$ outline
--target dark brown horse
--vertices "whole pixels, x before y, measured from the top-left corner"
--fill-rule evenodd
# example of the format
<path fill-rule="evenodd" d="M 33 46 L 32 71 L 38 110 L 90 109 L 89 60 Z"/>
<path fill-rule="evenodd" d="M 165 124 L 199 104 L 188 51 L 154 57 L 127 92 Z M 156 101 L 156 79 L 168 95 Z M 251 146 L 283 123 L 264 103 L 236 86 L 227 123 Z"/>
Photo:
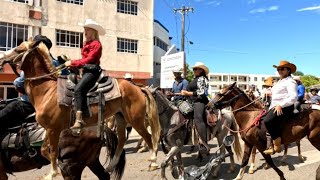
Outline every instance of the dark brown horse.
<path fill-rule="evenodd" d="M 42 43 L 34 47 L 35 43 L 31 38 L 9 52 L 6 52 L 0 56 L 0 67 L 6 61 L 12 63 L 20 63 L 21 67 L 25 74 L 25 88 L 29 98 L 36 111 L 36 118 L 37 122 L 46 129 L 46 139 L 42 147 L 42 154 L 51 161 L 51 171 L 45 179 L 52 179 L 57 173 L 57 163 L 59 134 L 63 129 L 68 128 L 70 120 L 70 107 L 59 105 L 57 98 L 57 70 L 53 65 L 49 52 L 46 46 Z M 125 80 L 117 80 L 121 95 L 120 97 L 106 102 L 106 105 L 104 117 L 108 118 L 113 115 L 116 115 L 117 123 L 117 130 L 119 141 L 115 155 L 107 168 L 110 173 L 118 162 L 126 140 L 125 133 L 126 124 L 130 123 L 136 130 L 146 141 L 148 146 L 152 148 L 152 155 L 150 159 L 152 162 L 151 166 L 158 166 L 156 163 L 158 147 L 158 143 L 160 136 L 160 127 L 156 105 L 153 97 L 146 97 L 140 88 Z M 91 108 L 93 116 L 89 119 L 85 119 L 87 126 L 96 125 L 98 117 L 98 107 L 96 103 Z M 151 128 L 152 134 L 150 135 L 144 125 L 144 121 L 147 113 L 149 122 Z"/>
<path fill-rule="evenodd" d="M 241 136 L 245 143 L 244 146 L 244 155 L 243 157 L 240 171 L 236 179 L 242 179 L 243 175 L 245 171 L 245 168 L 248 163 L 249 159 L 253 146 L 256 146 L 263 156 L 268 164 L 276 171 L 279 176 L 281 180 L 285 179 L 283 172 L 275 166 L 270 156 L 263 153 L 266 148 L 266 140 L 263 136 L 266 132 L 262 132 L 261 128 L 254 125 L 255 118 L 261 113 L 261 109 L 256 106 L 253 101 L 248 98 L 242 90 L 237 87 L 235 82 L 227 87 L 221 90 L 221 92 L 214 97 L 215 107 L 222 108 L 230 105 L 233 110 L 234 115 L 239 126 L 241 132 Z M 306 136 L 310 142 L 316 149 L 320 150 L 320 143 L 319 139 L 320 135 L 320 110 L 313 110 L 309 109 L 302 112 L 296 115 L 289 121 L 282 121 L 282 144 L 288 144 L 294 142 L 303 138 Z"/>
<path fill-rule="evenodd" d="M 108 172 L 106 172 L 104 168 L 99 161 L 99 157 L 102 146 L 105 145 L 107 150 L 106 157 L 106 162 L 115 155 L 116 148 L 118 143 L 117 136 L 108 128 L 104 128 L 104 137 L 102 142 L 101 137 L 97 137 L 96 125 L 91 127 L 86 127 L 81 131 L 80 135 L 74 136 L 74 132 L 72 130 L 68 129 L 63 130 L 60 135 L 60 140 L 58 145 L 59 149 L 58 163 L 61 170 L 63 176 L 65 180 L 80 180 L 84 168 L 88 166 L 91 171 L 100 179 L 110 180 L 110 176 Z M 124 170 L 125 162 L 125 151 L 123 151 L 120 157 L 119 162 L 116 166 L 112 173 L 114 179 L 121 179 Z"/>

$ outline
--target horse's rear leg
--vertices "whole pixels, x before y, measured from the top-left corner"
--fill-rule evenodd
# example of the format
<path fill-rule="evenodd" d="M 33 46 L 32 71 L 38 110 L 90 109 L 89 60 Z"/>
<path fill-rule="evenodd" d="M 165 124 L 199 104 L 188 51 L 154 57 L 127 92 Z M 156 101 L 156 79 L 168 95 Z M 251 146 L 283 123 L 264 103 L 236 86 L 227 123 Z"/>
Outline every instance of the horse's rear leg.
<path fill-rule="evenodd" d="M 172 147 L 171 148 L 169 152 L 163 161 L 162 160 L 161 167 L 161 178 L 162 180 L 166 180 L 167 179 L 165 173 L 165 169 L 170 160 L 174 157 L 173 156 L 177 155 L 177 153 L 179 153 L 182 147 L 174 146 Z"/>
<path fill-rule="evenodd" d="M 285 180 L 285 178 L 283 172 L 278 168 L 277 168 L 272 159 L 270 155 L 267 155 L 263 153 L 264 149 L 263 147 L 263 149 L 259 149 L 259 150 L 264 158 L 265 158 L 266 161 L 269 165 L 271 167 L 276 171 L 280 178 L 280 180 Z"/>
<path fill-rule="evenodd" d="M 298 157 L 300 162 L 303 163 L 305 159 L 304 158 L 301 153 L 301 149 L 300 140 L 298 141 L 296 141 L 296 143 L 298 150 Z"/>
<path fill-rule="evenodd" d="M 285 162 L 285 161 L 287 158 L 288 144 L 284 144 L 285 150 L 284 149 L 284 154 L 281 160 L 279 161 L 284 162 Z"/>
<path fill-rule="evenodd" d="M 308 138 L 308 139 L 315 148 L 320 151 L 320 143 L 319 139 L 320 135 L 320 127 L 319 127 L 317 128 L 316 128 L 309 133 Z"/>
<path fill-rule="evenodd" d="M 238 180 L 241 180 L 243 177 L 245 170 L 246 167 L 249 161 L 250 156 L 252 151 L 253 146 L 245 142 L 244 147 L 244 155 L 243 155 L 241 167 L 239 172 L 236 178 L 234 179 Z"/>
<path fill-rule="evenodd" d="M 52 180 L 58 173 L 57 166 L 58 148 L 58 144 L 60 131 L 56 130 L 47 129 L 46 134 L 48 138 L 49 142 L 49 152 L 51 165 L 51 169 L 49 174 L 44 178 L 47 180 Z"/>
<path fill-rule="evenodd" d="M 109 180 L 110 178 L 110 176 L 108 172 L 105 172 L 105 170 L 103 166 L 101 164 L 99 160 L 99 158 L 96 159 L 88 165 L 89 169 L 101 180 L 103 179 L 104 180 Z"/>
<path fill-rule="evenodd" d="M 256 147 L 254 146 L 252 150 L 251 156 L 251 160 L 250 167 L 248 172 L 249 174 L 253 174 L 255 170 L 255 161 L 256 151 Z"/>
<path fill-rule="evenodd" d="M 110 162 L 106 169 L 108 172 L 112 172 L 114 168 L 118 163 L 119 159 L 126 141 L 126 127 L 127 123 L 124 118 L 121 114 L 116 114 L 116 121 L 117 129 L 116 127 L 118 138 L 118 143 L 116 151 L 114 156 Z"/>

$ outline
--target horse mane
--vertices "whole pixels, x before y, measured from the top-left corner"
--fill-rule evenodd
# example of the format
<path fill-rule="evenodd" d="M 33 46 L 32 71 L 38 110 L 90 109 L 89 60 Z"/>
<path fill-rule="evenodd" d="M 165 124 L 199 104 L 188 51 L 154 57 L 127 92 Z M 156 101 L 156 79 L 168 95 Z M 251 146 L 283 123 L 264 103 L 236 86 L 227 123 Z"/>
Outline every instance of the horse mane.
<path fill-rule="evenodd" d="M 258 101 L 252 100 L 244 91 L 237 87 L 236 87 L 239 92 L 240 90 L 240 93 L 244 94 L 246 98 L 250 101 L 250 103 L 254 101 L 255 101 L 252 105 L 256 108 L 260 109 L 264 109 L 263 108 L 262 104 Z"/>
<path fill-rule="evenodd" d="M 47 70 L 49 70 L 49 72 L 52 72 L 56 70 L 56 69 L 52 62 L 52 58 L 50 53 L 46 45 L 42 42 L 38 45 L 37 51 L 41 56 L 44 60 L 44 62 L 46 66 Z"/>

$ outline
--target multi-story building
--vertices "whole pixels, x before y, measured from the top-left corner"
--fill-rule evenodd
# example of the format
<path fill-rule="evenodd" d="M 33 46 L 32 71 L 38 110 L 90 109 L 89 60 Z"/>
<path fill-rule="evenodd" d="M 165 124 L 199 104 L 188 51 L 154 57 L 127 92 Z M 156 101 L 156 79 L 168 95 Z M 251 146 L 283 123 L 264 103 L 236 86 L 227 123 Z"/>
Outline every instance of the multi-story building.
<path fill-rule="evenodd" d="M 17 46 L 23 41 L 38 34 L 44 35 L 52 40 L 53 46 L 50 52 L 55 56 L 62 54 L 67 54 L 73 59 L 77 59 L 81 57 L 81 49 L 83 41 L 83 27 L 78 23 L 84 23 L 85 19 L 90 18 L 102 25 L 106 31 L 106 35 L 100 37 L 103 47 L 103 51 L 101 61 L 102 68 L 107 70 L 110 76 L 117 78 L 122 78 L 126 72 L 133 74 L 135 82 L 146 84 L 147 80 L 154 76 L 153 67 L 154 12 L 154 0 L 143 0 L 87 0 L 89 1 L 79 0 L 3 0 L 0 3 L 2 10 L 0 13 L 0 52 L 5 51 Z M 0 74 L 0 98 L 8 98 L 8 94 L 13 90 L 11 85 L 15 75 L 6 67 L 4 72 Z"/>
<path fill-rule="evenodd" d="M 169 47 L 171 42 L 170 41 L 169 30 L 162 24 L 157 20 L 154 20 L 154 37 L 153 41 L 154 49 L 154 66 L 153 72 L 154 70 L 154 74 L 153 78 L 148 81 L 148 84 L 152 84 L 155 86 L 160 86 L 160 81 L 161 61 L 161 57 L 165 55 Z"/>
<path fill-rule="evenodd" d="M 218 92 L 224 87 L 234 82 L 237 82 L 237 86 L 242 89 L 245 90 L 250 88 L 254 88 L 254 89 L 258 88 L 260 91 L 262 88 L 263 83 L 264 85 L 264 80 L 269 77 L 273 77 L 274 81 L 275 82 L 279 80 L 279 76 L 274 75 L 256 74 L 246 74 L 226 73 L 209 73 L 209 89 L 210 93 L 208 94 L 214 95 Z"/>

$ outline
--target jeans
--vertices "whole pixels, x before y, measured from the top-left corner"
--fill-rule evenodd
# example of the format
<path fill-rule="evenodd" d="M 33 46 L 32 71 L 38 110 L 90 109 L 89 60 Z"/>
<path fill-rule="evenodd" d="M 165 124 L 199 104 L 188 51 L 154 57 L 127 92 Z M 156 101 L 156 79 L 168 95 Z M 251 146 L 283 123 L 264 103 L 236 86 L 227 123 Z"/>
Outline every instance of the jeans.
<path fill-rule="evenodd" d="M 205 104 L 200 102 L 195 102 L 194 105 L 194 122 L 197 130 L 202 141 L 206 143 L 207 141 L 207 136 L 206 125 L 204 121 L 205 109 Z"/>

